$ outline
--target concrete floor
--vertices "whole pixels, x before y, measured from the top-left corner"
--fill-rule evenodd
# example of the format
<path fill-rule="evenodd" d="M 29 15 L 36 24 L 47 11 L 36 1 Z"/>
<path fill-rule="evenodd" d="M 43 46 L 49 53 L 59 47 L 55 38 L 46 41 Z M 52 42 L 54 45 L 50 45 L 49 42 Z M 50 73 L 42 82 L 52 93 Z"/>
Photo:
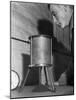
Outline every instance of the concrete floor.
<path fill-rule="evenodd" d="M 49 91 L 46 87 L 42 86 L 25 86 L 22 90 L 18 88 L 14 90 L 11 90 L 11 99 L 14 98 L 18 98 L 31 97 L 36 97 L 49 96 L 55 96 L 68 95 L 73 95 L 74 93 L 74 88 L 71 86 L 56 86 L 56 91 L 54 92 Z"/>

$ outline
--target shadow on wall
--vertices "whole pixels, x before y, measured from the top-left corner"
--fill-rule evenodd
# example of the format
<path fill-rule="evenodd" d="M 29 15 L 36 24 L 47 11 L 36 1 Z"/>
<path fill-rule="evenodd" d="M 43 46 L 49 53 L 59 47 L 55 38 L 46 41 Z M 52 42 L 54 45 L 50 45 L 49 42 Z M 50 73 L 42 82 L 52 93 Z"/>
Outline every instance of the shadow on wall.
<path fill-rule="evenodd" d="M 46 19 L 41 19 L 39 20 L 38 21 L 38 26 L 37 27 L 39 34 L 48 35 L 53 35 L 53 23 Z"/>
<path fill-rule="evenodd" d="M 25 85 L 37 85 L 38 83 L 38 78 L 39 77 L 38 73 L 39 75 L 38 70 L 37 68 L 33 68 L 31 69 L 29 74 Z M 30 55 L 26 54 L 22 54 L 23 61 L 22 59 L 23 63 L 23 76 L 22 74 L 23 78 L 23 80 L 24 82 L 24 80 L 26 76 L 27 71 L 29 66 L 28 66 L 30 63 Z M 22 83 L 23 83 L 23 82 L 22 82 Z"/>

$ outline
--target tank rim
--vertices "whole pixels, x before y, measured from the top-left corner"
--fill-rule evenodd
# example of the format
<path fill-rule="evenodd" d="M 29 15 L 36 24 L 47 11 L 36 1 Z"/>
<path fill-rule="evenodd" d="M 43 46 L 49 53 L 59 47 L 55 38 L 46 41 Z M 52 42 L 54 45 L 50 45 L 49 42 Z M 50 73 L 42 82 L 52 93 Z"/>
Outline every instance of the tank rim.
<path fill-rule="evenodd" d="M 29 36 L 29 41 L 31 38 L 40 37 L 52 38 L 54 36 L 49 35 L 46 35 L 40 34 L 42 35 L 35 35 Z"/>

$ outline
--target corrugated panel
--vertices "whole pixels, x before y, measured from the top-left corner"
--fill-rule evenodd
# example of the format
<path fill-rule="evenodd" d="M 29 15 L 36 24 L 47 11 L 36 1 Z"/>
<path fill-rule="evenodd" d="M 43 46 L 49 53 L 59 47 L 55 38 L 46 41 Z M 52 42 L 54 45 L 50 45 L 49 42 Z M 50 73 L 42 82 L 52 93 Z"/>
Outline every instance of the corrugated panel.
<path fill-rule="evenodd" d="M 56 49 L 63 52 L 64 54 L 64 52 L 68 53 L 68 50 L 70 53 L 71 49 L 71 42 L 70 44 L 71 39 L 70 34 L 70 30 L 69 26 L 68 26 L 63 29 L 57 25 L 53 25 L 55 26 L 54 30 L 54 34 L 56 39 L 56 43 L 54 40 L 55 43 L 53 44 L 55 49 Z M 62 49 L 62 47 L 63 47 L 63 48 Z"/>
<path fill-rule="evenodd" d="M 70 27 L 68 26 L 64 28 L 64 45 L 70 52 L 71 48 L 71 45 L 70 40 L 71 42 L 70 31 Z"/>

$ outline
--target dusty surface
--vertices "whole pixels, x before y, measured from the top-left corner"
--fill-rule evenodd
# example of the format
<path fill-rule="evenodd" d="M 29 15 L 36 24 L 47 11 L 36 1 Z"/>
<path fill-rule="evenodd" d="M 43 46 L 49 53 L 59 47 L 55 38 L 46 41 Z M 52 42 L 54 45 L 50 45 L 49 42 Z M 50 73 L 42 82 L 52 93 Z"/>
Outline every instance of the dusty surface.
<path fill-rule="evenodd" d="M 74 88 L 70 86 L 58 86 L 56 87 L 56 91 L 54 92 L 52 92 L 45 87 L 43 86 L 26 86 L 21 90 L 20 91 L 18 87 L 16 90 L 11 91 L 11 98 L 16 98 L 29 97 L 35 97 L 48 96 L 54 96 L 67 95 L 73 95 L 74 93 Z"/>

